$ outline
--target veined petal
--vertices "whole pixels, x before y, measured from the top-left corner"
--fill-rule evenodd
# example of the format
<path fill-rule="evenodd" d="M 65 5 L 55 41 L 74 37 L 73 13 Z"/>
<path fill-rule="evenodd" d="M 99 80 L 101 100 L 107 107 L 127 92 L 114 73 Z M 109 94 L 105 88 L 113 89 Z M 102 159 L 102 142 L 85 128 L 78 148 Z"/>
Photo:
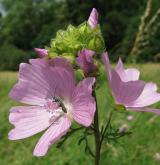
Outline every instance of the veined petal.
<path fill-rule="evenodd" d="M 57 85 L 56 84 L 57 89 L 56 90 L 58 96 L 58 94 L 63 97 L 68 97 L 70 98 L 72 94 L 73 90 L 75 86 L 75 77 L 73 68 L 70 63 L 69 60 L 66 59 L 61 57 L 58 57 L 50 60 L 36 59 L 36 60 L 34 59 L 30 60 L 30 63 L 36 67 L 40 67 L 38 66 L 45 67 L 49 67 L 55 74 L 53 78 L 54 78 Z"/>
<path fill-rule="evenodd" d="M 9 95 L 11 98 L 17 101 L 28 104 L 35 105 L 44 105 L 45 101 L 45 99 L 49 96 L 50 92 L 52 92 L 55 87 L 55 82 L 53 78 L 49 75 L 55 76 L 54 75 L 48 67 L 44 68 L 43 67 L 39 67 L 37 68 L 32 65 L 28 64 L 20 64 L 19 77 L 19 81 L 12 89 Z M 52 87 L 51 84 L 51 79 L 52 81 Z"/>
<path fill-rule="evenodd" d="M 34 155 L 37 156 L 44 156 L 47 152 L 51 145 L 54 143 L 64 135 L 66 134 L 69 129 L 71 125 L 71 123 L 69 119 L 65 116 L 63 116 L 59 118 L 56 122 L 51 125 L 49 129 L 45 132 L 38 142 L 34 150 Z"/>
<path fill-rule="evenodd" d="M 119 75 L 122 81 L 126 82 L 131 81 L 135 81 L 139 79 L 140 72 L 136 69 L 132 68 L 126 69 L 124 69 L 123 63 L 121 59 L 119 59 L 119 60 L 115 69 L 115 70 Z"/>
<path fill-rule="evenodd" d="M 10 140 L 15 140 L 22 139 L 28 137 L 29 137 L 44 130 L 50 126 L 50 119 L 51 115 L 45 111 L 47 110 L 42 107 L 34 106 L 20 106 L 16 107 L 13 107 L 10 112 L 9 117 L 9 121 L 16 127 L 10 131 L 8 136 Z"/>
<path fill-rule="evenodd" d="M 111 88 L 112 88 L 113 95 L 115 98 L 115 99 L 118 103 L 119 104 L 125 105 L 125 107 L 128 103 L 132 102 L 138 98 L 142 92 L 144 88 L 145 84 L 143 81 L 138 81 L 140 80 L 135 81 L 123 82 L 120 78 L 120 77 L 116 71 L 114 69 L 112 72 Z"/>
<path fill-rule="evenodd" d="M 128 104 L 128 107 L 143 107 L 151 105 L 159 101 L 160 101 L 160 93 L 157 92 L 157 85 L 153 83 L 147 83 L 145 86 L 143 91 L 139 97 L 134 101 L 132 103 Z"/>
<path fill-rule="evenodd" d="M 19 82 L 14 86 L 9 95 L 12 98 L 23 103 L 34 105 L 44 105 L 45 99 L 49 97 L 50 98 L 57 95 L 62 97 L 66 97 L 71 98 L 71 96 L 75 86 L 75 80 L 73 70 L 66 59 L 65 61 L 64 58 L 58 58 L 53 60 L 49 60 L 47 64 L 45 59 L 39 60 L 41 59 L 30 60 L 31 64 L 20 64 L 19 78 Z"/>
<path fill-rule="evenodd" d="M 78 84 L 74 91 L 72 98 L 72 104 L 73 108 L 72 113 L 73 117 L 78 123 L 83 125 L 87 127 L 90 126 L 93 120 L 94 115 L 96 108 L 96 104 L 94 99 L 92 95 L 92 86 L 93 86 L 95 82 L 95 78 L 86 78 Z"/>
<path fill-rule="evenodd" d="M 48 60 L 39 58 L 35 58 L 37 59 L 30 59 L 29 62 L 31 65 L 35 66 L 40 68 L 48 66 L 49 68 L 49 65 Z"/>
<path fill-rule="evenodd" d="M 71 66 L 70 61 L 65 58 L 59 57 L 55 57 L 57 58 L 54 58 L 50 60 L 49 59 L 49 64 L 54 67 L 61 67 L 66 69 L 64 70 L 67 70 L 72 76 L 73 78 L 74 76 L 74 71 L 72 65 Z"/>

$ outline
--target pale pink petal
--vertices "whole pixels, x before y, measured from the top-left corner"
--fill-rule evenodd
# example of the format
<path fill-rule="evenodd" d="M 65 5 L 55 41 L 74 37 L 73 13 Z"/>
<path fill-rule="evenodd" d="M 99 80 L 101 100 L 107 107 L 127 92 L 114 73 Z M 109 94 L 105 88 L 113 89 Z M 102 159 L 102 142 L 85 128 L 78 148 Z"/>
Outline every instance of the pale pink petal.
<path fill-rule="evenodd" d="M 69 73 L 70 74 L 71 74 L 72 79 L 73 83 L 75 80 L 74 76 L 75 77 L 73 68 L 70 62 L 70 61 L 65 58 L 60 57 L 56 57 L 56 58 L 49 60 L 49 65 L 53 66 L 54 67 L 61 67 L 68 71 Z"/>
<path fill-rule="evenodd" d="M 45 101 L 45 99 L 51 95 L 54 90 L 52 89 L 55 88 L 55 82 L 56 81 L 52 80 L 52 85 L 50 80 L 54 78 L 49 75 L 55 76 L 54 75 L 49 68 L 37 68 L 29 64 L 20 64 L 19 77 L 19 81 L 12 89 L 9 95 L 11 98 L 17 101 L 28 104 L 35 105 L 44 105 Z"/>
<path fill-rule="evenodd" d="M 146 108 L 138 107 L 140 108 L 136 107 L 138 108 L 130 108 L 129 106 L 128 111 L 135 111 L 146 112 L 150 112 L 154 113 L 158 115 L 160 115 L 160 109 Z"/>
<path fill-rule="evenodd" d="M 138 98 L 142 92 L 144 88 L 145 84 L 143 81 L 135 81 L 123 82 L 120 78 L 120 77 L 116 71 L 114 69 L 112 72 L 111 89 L 112 87 L 113 96 L 114 96 L 117 103 L 120 104 L 126 105 L 131 102 L 132 102 Z"/>
<path fill-rule="evenodd" d="M 44 67 L 49 66 L 48 60 L 46 59 L 37 58 L 35 59 L 29 59 L 29 63 L 35 66 L 40 68 Z"/>
<path fill-rule="evenodd" d="M 56 76 L 56 81 L 55 79 L 57 85 L 56 85 L 58 89 L 56 89 L 57 93 L 58 94 L 63 97 L 68 97 L 70 98 L 72 93 L 75 86 L 75 77 L 73 68 L 69 61 L 69 60 L 66 59 L 61 57 L 56 57 L 56 58 L 49 60 L 45 61 L 47 60 L 36 59 L 30 60 L 30 63 L 36 67 L 42 66 L 40 67 L 46 67 L 44 66 L 50 67 L 50 69 L 54 70 L 55 76 L 54 74 L 54 78 L 53 76 L 54 80 Z"/>
<path fill-rule="evenodd" d="M 94 63 L 93 56 L 95 53 L 94 51 L 85 49 L 78 52 L 78 57 L 76 59 L 76 63 L 81 67 L 85 74 L 86 75 L 97 70 L 97 67 Z"/>
<path fill-rule="evenodd" d="M 159 101 L 160 101 L 160 93 L 157 93 L 157 88 L 156 84 L 152 83 L 147 83 L 145 86 L 143 91 L 139 97 L 134 101 L 127 106 L 130 107 L 143 107 L 151 105 Z"/>
<path fill-rule="evenodd" d="M 19 106 L 17 107 L 13 107 L 10 112 L 9 117 L 9 121 L 16 127 L 10 131 L 8 136 L 10 140 L 15 140 L 22 139 L 28 137 L 29 137 L 44 130 L 50 126 L 51 125 L 50 120 L 51 115 L 42 107 L 34 106 L 27 107 L 23 106 Z"/>
<path fill-rule="evenodd" d="M 149 105 L 153 104 L 159 101 L 160 101 L 160 93 L 157 93 L 157 88 L 156 84 L 151 83 L 147 83 L 147 85 L 145 82 L 138 80 L 140 74 L 138 70 L 132 68 L 130 69 L 124 69 L 123 63 L 122 62 L 120 58 L 119 61 L 115 69 L 111 72 L 110 66 L 109 59 L 107 54 L 103 54 L 102 57 L 103 63 L 105 64 L 109 82 L 110 86 L 112 90 L 112 93 L 116 103 L 124 105 L 127 108 L 145 107 Z M 155 112 L 158 113 L 160 112 Z"/>
<path fill-rule="evenodd" d="M 58 96 L 65 100 L 66 99 L 70 100 L 71 98 L 72 93 L 74 89 L 75 83 L 75 81 L 73 81 L 73 77 L 71 75 L 67 70 L 63 69 L 59 68 L 61 67 L 56 67 L 54 70 L 57 74 L 56 78 L 55 76 L 56 82 L 56 86 L 57 84 L 56 89 L 57 87 L 56 91 L 57 95 Z"/>
<path fill-rule="evenodd" d="M 92 95 L 92 88 L 95 82 L 95 78 L 86 78 L 78 84 L 74 91 L 72 98 L 72 104 L 73 108 L 72 113 L 73 117 L 78 123 L 83 125 L 87 127 L 90 126 L 93 120 L 94 115 L 96 108 L 96 104 L 93 96 Z"/>
<path fill-rule="evenodd" d="M 108 55 L 107 51 L 106 53 L 105 51 L 102 55 L 102 61 L 104 64 L 106 68 L 107 76 L 109 82 L 110 84 L 111 78 L 111 70 L 110 63 Z"/>
<path fill-rule="evenodd" d="M 35 51 L 40 58 L 42 58 L 46 56 L 48 56 L 48 51 L 45 49 L 38 48 L 34 48 Z"/>
<path fill-rule="evenodd" d="M 37 156 L 44 156 L 47 152 L 51 145 L 61 138 L 61 137 L 65 135 L 69 129 L 71 125 L 71 123 L 69 119 L 65 116 L 63 116 L 58 119 L 60 120 L 58 120 L 50 126 L 50 127 L 43 135 L 38 142 L 34 150 L 34 155 Z"/>
<path fill-rule="evenodd" d="M 50 60 L 49 59 L 47 64 L 45 59 L 41 60 L 37 59 L 31 61 L 32 65 L 30 64 L 20 64 L 19 77 L 19 81 L 13 88 L 10 93 L 10 97 L 14 99 L 23 103 L 34 105 L 44 105 L 46 98 L 50 98 L 56 95 L 66 98 L 65 97 L 71 98 L 72 93 L 75 86 L 75 81 L 73 71 L 69 65 L 67 60 L 66 64 L 65 65 L 64 60 L 65 59 L 61 58 L 60 59 Z M 59 62 L 62 61 L 62 63 Z M 63 63 L 64 65 L 61 64 Z"/>
<path fill-rule="evenodd" d="M 130 81 L 134 81 L 139 79 L 140 72 L 136 69 L 132 68 L 126 69 L 125 70 L 121 59 L 119 59 L 118 63 L 115 69 L 116 71 L 119 75 L 122 81 L 126 82 Z"/>
<path fill-rule="evenodd" d="M 89 23 L 90 27 L 94 29 L 94 27 L 95 29 L 98 23 L 98 17 L 99 15 L 96 9 L 94 7 L 91 12 L 88 20 L 88 25 Z"/>

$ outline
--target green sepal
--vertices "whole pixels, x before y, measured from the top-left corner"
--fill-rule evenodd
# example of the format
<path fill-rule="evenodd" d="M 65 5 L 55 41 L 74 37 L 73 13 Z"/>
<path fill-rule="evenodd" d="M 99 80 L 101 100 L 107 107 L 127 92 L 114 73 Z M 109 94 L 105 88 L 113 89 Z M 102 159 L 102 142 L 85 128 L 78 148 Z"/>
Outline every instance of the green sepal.
<path fill-rule="evenodd" d="M 114 110 L 124 112 L 126 111 L 126 107 L 123 105 L 119 104 L 115 104 Z"/>
<path fill-rule="evenodd" d="M 71 64 L 75 64 L 75 58 L 73 54 L 69 53 L 63 53 L 61 56 L 69 60 Z"/>
<path fill-rule="evenodd" d="M 77 69 L 76 72 L 76 79 L 78 83 L 80 81 L 85 77 L 82 69 Z"/>
<path fill-rule="evenodd" d="M 68 26 L 66 31 L 62 30 L 60 30 L 56 33 L 56 37 L 51 40 L 49 51 L 49 57 L 54 57 L 54 55 L 64 55 L 64 53 L 73 54 L 73 57 L 76 57 L 79 50 L 85 49 L 90 49 L 95 51 L 99 53 L 101 53 L 103 52 L 105 47 L 103 38 L 101 32 L 99 24 L 95 29 L 93 29 L 89 26 L 87 22 L 84 22 L 77 27 L 70 25 Z"/>

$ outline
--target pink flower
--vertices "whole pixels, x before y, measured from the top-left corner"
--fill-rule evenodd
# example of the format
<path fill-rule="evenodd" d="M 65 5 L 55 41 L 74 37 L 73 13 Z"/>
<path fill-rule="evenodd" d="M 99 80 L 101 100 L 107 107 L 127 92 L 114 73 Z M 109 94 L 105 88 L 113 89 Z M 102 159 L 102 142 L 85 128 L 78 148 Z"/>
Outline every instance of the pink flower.
<path fill-rule="evenodd" d="M 96 9 L 94 7 L 91 12 L 88 20 L 88 25 L 89 23 L 90 27 L 94 29 L 94 27 L 95 29 L 98 23 L 98 17 L 99 15 Z"/>
<path fill-rule="evenodd" d="M 94 63 L 93 57 L 95 53 L 94 51 L 85 49 L 78 52 L 78 57 L 76 59 L 77 64 L 81 67 L 84 72 L 85 75 L 89 75 L 91 73 L 95 72 L 97 69 L 97 67 Z"/>
<path fill-rule="evenodd" d="M 10 97 L 19 102 L 31 105 L 32 106 L 21 106 L 13 107 L 10 112 L 9 121 L 16 127 L 9 132 L 9 140 L 16 140 L 26 138 L 38 133 L 47 129 L 43 135 L 38 142 L 34 150 L 34 156 L 44 156 L 47 152 L 50 146 L 67 133 L 74 119 L 78 123 L 86 127 L 90 126 L 92 122 L 96 108 L 96 104 L 94 99 L 92 95 L 92 87 L 95 81 L 95 78 L 87 78 L 82 81 L 76 86 L 74 72 L 70 64 L 67 59 L 61 58 L 55 58 L 50 60 L 38 59 L 30 60 L 30 64 L 20 64 L 19 78 L 19 82 L 14 86 L 10 93 Z"/>
<path fill-rule="evenodd" d="M 146 111 L 155 113 L 160 116 L 160 110 L 158 109 L 148 108 L 146 107 L 160 101 L 160 93 L 157 93 L 157 88 L 156 84 L 152 83 L 146 83 L 143 81 L 139 80 L 139 76 L 140 74 L 138 70 L 132 68 L 128 69 L 124 69 L 121 59 L 119 59 L 117 66 L 111 71 L 109 59 L 107 53 L 104 53 L 102 56 L 103 63 L 104 63 L 106 67 L 107 75 L 110 87 L 111 87 L 112 93 L 116 103 L 117 104 L 123 105 L 127 110 L 134 111 Z"/>
<path fill-rule="evenodd" d="M 48 56 L 48 51 L 45 49 L 38 48 L 34 48 L 35 51 L 40 58 L 42 58 Z"/>

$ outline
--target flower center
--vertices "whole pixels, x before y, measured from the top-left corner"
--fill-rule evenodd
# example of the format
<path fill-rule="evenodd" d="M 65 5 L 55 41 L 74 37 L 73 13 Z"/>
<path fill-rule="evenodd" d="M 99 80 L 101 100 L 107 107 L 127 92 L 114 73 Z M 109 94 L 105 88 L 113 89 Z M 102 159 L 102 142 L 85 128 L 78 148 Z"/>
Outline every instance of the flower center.
<path fill-rule="evenodd" d="M 72 111 L 72 106 L 70 102 L 69 101 L 65 101 L 57 97 L 56 98 L 48 99 L 46 100 L 46 104 L 44 106 L 46 110 L 50 115 L 50 122 L 52 123 L 57 121 L 55 120 L 57 120 L 62 116 L 66 114 L 69 118 L 71 120 L 72 120 L 71 109 Z"/>
<path fill-rule="evenodd" d="M 71 121 L 73 120 L 72 113 L 72 104 L 68 101 L 64 101 L 64 105 L 65 105 L 67 111 L 67 115 Z"/>

